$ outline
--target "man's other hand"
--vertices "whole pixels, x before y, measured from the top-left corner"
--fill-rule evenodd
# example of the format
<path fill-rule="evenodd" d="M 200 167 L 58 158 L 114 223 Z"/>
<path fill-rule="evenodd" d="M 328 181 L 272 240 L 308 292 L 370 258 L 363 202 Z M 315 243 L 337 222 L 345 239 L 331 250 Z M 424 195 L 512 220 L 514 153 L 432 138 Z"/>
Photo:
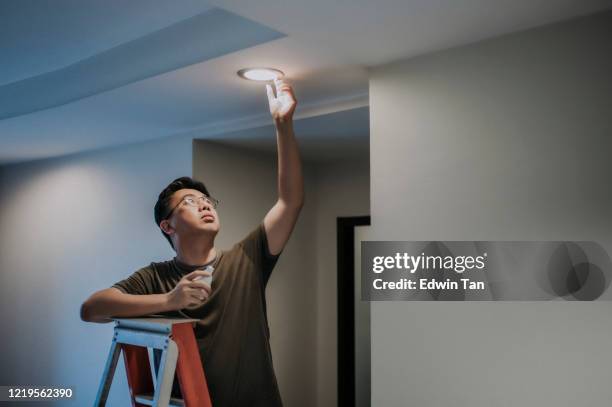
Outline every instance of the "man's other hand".
<path fill-rule="evenodd" d="M 205 300 L 209 297 L 211 290 L 211 286 L 203 281 L 193 281 L 197 276 L 210 277 L 212 273 L 202 270 L 196 270 L 184 276 L 177 284 L 174 289 L 167 294 L 168 305 L 170 310 L 193 309 L 202 305 Z"/>

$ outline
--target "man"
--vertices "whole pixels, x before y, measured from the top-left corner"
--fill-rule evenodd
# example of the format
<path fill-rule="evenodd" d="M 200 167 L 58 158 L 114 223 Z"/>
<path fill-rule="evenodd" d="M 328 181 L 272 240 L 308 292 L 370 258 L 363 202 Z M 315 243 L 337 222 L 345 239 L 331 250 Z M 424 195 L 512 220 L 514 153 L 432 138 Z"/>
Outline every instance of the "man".
<path fill-rule="evenodd" d="M 266 85 L 271 115 L 276 127 L 278 155 L 278 200 L 265 216 L 261 224 L 228 251 L 218 250 L 213 244 L 220 227 L 216 206 L 217 201 L 210 196 L 204 184 L 186 177 L 177 179 L 161 192 L 155 207 L 155 221 L 176 252 L 176 257 L 166 262 L 152 263 L 109 288 L 96 292 L 84 302 L 81 308 L 81 319 L 90 322 L 109 322 L 110 317 L 129 317 L 153 314 L 177 315 L 177 313 L 200 320 L 194 328 L 214 407 L 267 406 L 282 406 L 271 358 L 264 290 L 271 272 L 293 229 L 304 201 L 303 181 L 299 151 L 294 135 L 292 118 L 296 103 L 292 88 L 281 80 L 275 80 L 276 97 L 270 85 Z M 197 277 L 211 277 L 211 273 L 203 270 L 208 266 L 214 268 L 211 285 Z"/>

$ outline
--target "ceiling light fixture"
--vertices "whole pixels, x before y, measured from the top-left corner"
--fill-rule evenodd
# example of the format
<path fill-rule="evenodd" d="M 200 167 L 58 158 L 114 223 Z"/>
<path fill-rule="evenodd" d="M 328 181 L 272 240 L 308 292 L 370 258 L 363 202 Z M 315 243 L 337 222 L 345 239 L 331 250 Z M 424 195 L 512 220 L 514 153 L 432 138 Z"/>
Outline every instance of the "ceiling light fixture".
<path fill-rule="evenodd" d="M 272 81 L 275 79 L 279 79 L 283 77 L 284 73 L 278 69 L 270 68 L 246 68 L 238 71 L 237 73 L 241 78 L 249 80 L 258 81 Z"/>

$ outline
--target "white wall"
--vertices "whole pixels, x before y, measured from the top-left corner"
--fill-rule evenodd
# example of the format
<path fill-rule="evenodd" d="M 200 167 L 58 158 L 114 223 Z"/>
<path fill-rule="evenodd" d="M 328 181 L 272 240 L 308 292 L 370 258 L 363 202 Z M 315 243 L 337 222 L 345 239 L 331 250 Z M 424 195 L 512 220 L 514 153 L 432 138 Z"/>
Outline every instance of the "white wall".
<path fill-rule="evenodd" d="M 282 254 L 269 282 L 266 292 L 271 336 L 271 344 L 276 374 L 284 404 L 289 407 L 310 406 L 332 407 L 337 405 L 337 311 L 336 220 L 337 216 L 360 216 L 369 214 L 369 168 L 367 162 L 344 161 L 335 163 L 304 163 L 306 198 L 305 204 L 293 234 Z M 194 176 L 204 182 L 212 194 L 222 202 L 219 208 L 221 228 L 217 241 L 220 247 L 229 247 L 261 221 L 277 197 L 276 182 L 276 156 L 200 140 L 194 143 Z"/>
<path fill-rule="evenodd" d="M 316 256 L 313 236 L 315 232 L 314 226 L 313 181 L 309 171 L 305 170 L 306 203 L 290 239 L 283 251 L 269 281 L 266 292 L 268 318 L 270 327 L 270 339 L 276 376 L 284 404 L 291 407 L 310 406 L 315 405 L 316 389 L 316 334 L 317 326 L 316 303 Z M 215 244 L 222 248 L 229 248 L 259 224 L 277 199 L 277 168 L 276 155 L 267 154 L 211 142 L 196 140 L 194 144 L 194 177 L 204 182 L 211 194 L 220 200 L 219 213 L 221 228 Z"/>
<path fill-rule="evenodd" d="M 336 218 L 341 217 L 369 215 L 370 200 L 369 189 L 369 163 L 365 160 L 361 162 L 341 162 L 329 164 L 320 164 L 315 167 L 316 179 L 316 194 L 314 198 L 316 210 L 317 283 L 317 351 L 318 397 L 316 405 L 322 407 L 337 407 L 337 343 L 337 288 L 342 282 L 337 281 L 337 245 Z"/>
<path fill-rule="evenodd" d="M 0 174 L 0 308 L 3 331 L 0 347 L 0 382 L 4 385 L 52 385 L 73 387 L 76 398 L 56 405 L 85 406 L 93 403 L 111 341 L 113 324 L 82 323 L 79 313 L 81 303 L 93 292 L 110 286 L 144 265 L 172 257 L 174 253 L 155 225 L 153 218 L 153 207 L 160 191 L 175 177 L 191 174 L 191 139 L 168 139 L 90 153 L 5 167 Z M 108 402 L 109 406 L 127 405 L 129 398 L 123 363 L 121 358 Z"/>
<path fill-rule="evenodd" d="M 376 68 L 371 71 L 370 94 L 371 124 L 372 238 L 386 240 L 596 240 L 612 254 L 612 159 L 612 117 L 609 110 L 612 105 L 612 13 L 606 13 L 508 36 Z M 551 302 L 445 303 L 383 302 L 372 305 L 372 405 L 385 407 L 402 406 L 586 406 L 607 405 L 612 398 L 609 376 L 612 371 L 610 302 L 575 303 Z"/>
<path fill-rule="evenodd" d="M 112 336 L 112 324 L 83 323 L 79 317 L 80 304 L 93 292 L 108 287 L 150 262 L 172 258 L 174 253 L 155 225 L 153 219 L 153 206 L 160 191 L 175 177 L 192 174 L 192 155 L 194 177 L 202 179 L 220 201 L 221 231 L 217 241 L 220 247 L 228 247 L 259 223 L 276 198 L 276 157 L 202 141 L 181 138 L 163 140 L 0 168 L 0 311 L 3 324 L 9 334 L 2 337 L 0 357 L 0 383 L 73 386 L 75 399 L 60 405 L 88 405 L 94 400 Z M 333 164 L 305 164 L 306 203 L 293 235 L 283 253 L 268 285 L 267 296 L 274 364 L 285 405 L 295 407 L 311 405 L 336 406 L 336 329 L 336 217 L 369 214 L 369 176 L 367 163 L 338 162 Z M 121 358 L 107 405 L 123 405 L 129 398 L 123 363 Z"/>

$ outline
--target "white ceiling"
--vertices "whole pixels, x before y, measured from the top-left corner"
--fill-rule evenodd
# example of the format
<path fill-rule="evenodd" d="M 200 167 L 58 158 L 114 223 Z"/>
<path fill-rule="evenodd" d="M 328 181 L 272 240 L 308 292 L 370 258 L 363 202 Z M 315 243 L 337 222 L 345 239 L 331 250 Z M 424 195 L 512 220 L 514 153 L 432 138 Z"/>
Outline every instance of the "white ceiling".
<path fill-rule="evenodd" d="M 496 36 L 599 11 L 612 6 L 611 0 L 334 0 L 284 0 L 220 0 L 213 3 L 239 15 L 252 19 L 305 42 L 333 52 L 339 60 L 352 65 L 373 66 L 416 55 L 465 44 Z"/>
<path fill-rule="evenodd" d="M 234 73 L 245 66 L 268 65 L 284 70 L 294 85 L 299 101 L 297 117 L 308 117 L 299 136 L 307 157 L 326 157 L 321 141 L 340 146 L 331 152 L 352 154 L 367 145 L 367 90 L 367 67 L 610 8 L 611 0 L 429 0 L 327 1 L 229 0 L 225 1 L 107 0 L 23 0 L 0 3 L 0 165 L 182 134 L 255 146 L 270 131 L 265 94 L 262 85 L 241 80 Z M 357 109 L 330 120 L 329 113 Z M 256 127 L 265 133 L 244 131 Z M 327 134 L 327 139 L 317 138 L 317 134 Z M 342 148 L 353 142 L 355 148 Z"/>
<path fill-rule="evenodd" d="M 362 107 L 322 114 L 297 120 L 294 126 L 295 131 L 299 136 L 300 155 L 307 161 L 313 163 L 335 163 L 341 160 L 369 160 L 369 106 Z M 207 137 L 207 141 L 211 141 L 226 145 L 258 151 L 264 153 L 274 154 L 276 150 L 275 130 L 272 124 L 268 125 L 221 133 Z"/>
<path fill-rule="evenodd" d="M 28 78 L 59 69 L 117 46 L 152 33 L 212 8 L 210 4 L 197 0 L 181 0 L 181 7 L 176 7 L 173 3 L 166 0 L 133 0 L 121 2 L 113 1 L 90 1 L 85 4 L 81 1 L 20 0 L 0 2 L 0 46 L 3 58 L 0 68 L 0 85 Z"/>

